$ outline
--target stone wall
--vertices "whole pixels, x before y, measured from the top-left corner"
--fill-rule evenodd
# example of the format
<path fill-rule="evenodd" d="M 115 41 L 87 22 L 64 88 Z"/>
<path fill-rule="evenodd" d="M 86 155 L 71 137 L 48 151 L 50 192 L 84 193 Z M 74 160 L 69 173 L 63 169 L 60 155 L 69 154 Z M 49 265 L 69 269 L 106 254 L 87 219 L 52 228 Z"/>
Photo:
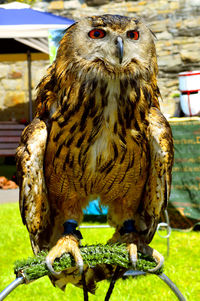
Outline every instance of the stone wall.
<path fill-rule="evenodd" d="M 64 10 L 57 10 L 58 13 L 70 18 L 75 19 L 89 15 L 107 14 L 107 13 L 124 15 L 129 16 L 140 16 L 156 35 L 156 45 L 158 57 L 159 73 L 159 85 L 163 99 L 161 102 L 162 111 L 168 116 L 179 115 L 179 105 L 178 72 L 200 69 L 200 0 L 168 0 L 125 1 L 119 0 L 115 1 L 103 0 L 87 0 L 83 3 L 82 1 L 74 0 L 73 1 L 63 1 Z M 49 5 L 48 9 L 55 12 L 55 1 Z M 54 3 L 54 10 L 51 9 Z"/>
<path fill-rule="evenodd" d="M 179 114 L 179 106 L 178 73 L 184 71 L 200 69 L 200 0 L 166 0 L 126 1 L 118 0 L 114 1 L 104 0 L 69 0 L 71 1 L 40 2 L 35 5 L 51 12 L 65 16 L 76 20 L 84 16 L 110 13 L 131 16 L 139 16 L 146 22 L 157 36 L 156 43 L 158 58 L 159 70 L 159 84 L 162 96 L 161 107 L 163 111 L 167 116 L 171 116 Z M 7 120 L 13 118 L 18 119 L 27 118 L 28 90 L 26 62 L 21 62 L 9 63 L 5 62 L 0 64 L 0 120 Z M 32 76 L 33 98 L 35 92 L 34 88 L 44 73 L 49 63 L 48 61 L 40 61 L 32 63 Z M 11 109 L 15 103 L 15 110 Z"/>
<path fill-rule="evenodd" d="M 0 121 L 20 121 L 29 120 L 29 105 L 28 76 L 28 69 L 26 61 L 6 61 L 4 62 L 0 62 Z M 39 81 L 45 73 L 47 68 L 49 64 L 49 61 L 32 61 L 32 67 L 31 65 L 32 73 L 32 98 L 35 99 L 36 90 L 35 88 L 39 82 Z"/>

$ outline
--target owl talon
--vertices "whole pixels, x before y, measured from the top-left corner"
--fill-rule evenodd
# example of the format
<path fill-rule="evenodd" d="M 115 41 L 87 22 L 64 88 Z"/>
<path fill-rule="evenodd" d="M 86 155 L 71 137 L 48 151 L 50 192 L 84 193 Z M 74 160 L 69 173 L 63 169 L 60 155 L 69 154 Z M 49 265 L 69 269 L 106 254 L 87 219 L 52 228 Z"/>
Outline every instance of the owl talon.
<path fill-rule="evenodd" d="M 164 262 L 164 257 L 157 251 L 153 249 L 153 253 L 152 256 L 156 262 L 157 263 L 156 267 L 148 270 L 148 272 L 153 273 L 155 273 L 157 271 L 163 266 Z"/>
<path fill-rule="evenodd" d="M 47 255 L 45 262 L 48 269 L 50 271 L 52 275 L 57 276 L 61 274 L 61 272 L 56 272 L 53 268 L 50 260 L 48 256 Z"/>
<path fill-rule="evenodd" d="M 136 269 L 137 259 L 132 253 L 130 256 L 130 260 L 134 269 Z"/>
<path fill-rule="evenodd" d="M 133 269 L 136 269 L 137 259 L 137 246 L 134 244 L 132 243 L 128 245 L 128 249 L 131 263 L 133 264 L 131 265 L 135 268 Z"/>
<path fill-rule="evenodd" d="M 57 244 L 51 249 L 49 253 L 46 257 L 46 265 L 49 270 L 53 275 L 57 276 L 62 272 L 56 272 L 53 268 L 52 266 L 55 259 L 60 257 L 65 253 L 69 253 L 73 256 L 77 267 L 78 267 L 79 273 L 80 274 L 84 273 L 83 272 L 83 267 L 84 265 L 83 260 L 81 255 L 80 250 L 78 246 L 78 242 L 76 238 L 72 235 L 66 235 L 58 240 Z"/>
<path fill-rule="evenodd" d="M 78 260 L 77 265 L 77 266 L 79 270 L 79 273 L 81 276 L 84 270 L 84 265 L 83 260 Z"/>
<path fill-rule="evenodd" d="M 148 269 L 148 272 L 151 273 L 155 273 L 157 271 L 163 266 L 164 262 L 164 258 L 162 254 L 161 254 L 156 250 L 147 245 L 145 246 L 143 246 L 141 250 L 144 254 L 148 255 L 153 257 L 153 258 L 157 264 L 156 267 L 152 268 L 153 269 Z"/>

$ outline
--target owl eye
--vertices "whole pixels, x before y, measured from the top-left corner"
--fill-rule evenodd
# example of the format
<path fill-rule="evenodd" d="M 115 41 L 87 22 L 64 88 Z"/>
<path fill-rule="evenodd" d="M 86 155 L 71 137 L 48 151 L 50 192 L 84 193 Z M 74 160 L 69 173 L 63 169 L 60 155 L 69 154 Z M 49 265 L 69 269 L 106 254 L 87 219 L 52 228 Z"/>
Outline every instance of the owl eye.
<path fill-rule="evenodd" d="M 105 37 L 106 33 L 104 30 L 100 29 L 94 29 L 92 30 L 88 33 L 88 34 L 90 38 L 95 39 L 100 39 L 104 37 Z"/>
<path fill-rule="evenodd" d="M 139 38 L 139 32 L 138 31 L 134 31 L 132 30 L 127 32 L 127 37 L 134 40 L 138 40 Z"/>

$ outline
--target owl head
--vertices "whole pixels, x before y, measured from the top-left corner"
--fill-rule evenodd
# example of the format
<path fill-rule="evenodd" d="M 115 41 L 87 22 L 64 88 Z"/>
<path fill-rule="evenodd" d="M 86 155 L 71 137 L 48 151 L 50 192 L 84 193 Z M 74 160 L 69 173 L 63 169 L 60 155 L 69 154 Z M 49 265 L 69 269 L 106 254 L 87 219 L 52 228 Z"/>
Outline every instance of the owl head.
<path fill-rule="evenodd" d="M 139 19 L 116 15 L 111 15 L 107 15 L 86 17 L 72 25 L 67 31 L 60 44 L 60 47 L 58 51 L 57 60 L 61 59 L 69 64 L 71 69 L 73 64 L 77 64 L 83 68 L 89 66 L 97 71 L 101 70 L 103 72 L 129 72 L 137 74 L 142 73 L 142 74 L 157 73 L 157 64 L 154 37 L 150 29 Z"/>

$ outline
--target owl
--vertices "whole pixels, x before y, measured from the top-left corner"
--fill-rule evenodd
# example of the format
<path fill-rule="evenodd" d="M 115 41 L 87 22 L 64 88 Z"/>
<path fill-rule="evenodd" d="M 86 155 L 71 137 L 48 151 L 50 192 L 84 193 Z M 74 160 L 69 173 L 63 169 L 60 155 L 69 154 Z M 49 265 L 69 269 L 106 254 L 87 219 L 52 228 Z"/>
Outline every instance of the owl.
<path fill-rule="evenodd" d="M 55 60 L 38 86 L 35 118 L 24 130 L 16 156 L 20 190 L 20 207 L 22 219 L 28 230 L 35 255 L 42 250 L 47 250 L 46 264 L 52 274 L 51 280 L 64 290 L 68 278 L 64 272 L 57 274 L 52 267 L 55 259 L 66 252 L 71 253 L 81 274 L 84 266 L 79 246 L 82 237 L 78 228 L 83 218 L 83 210 L 88 204 L 90 200 L 99 197 L 102 205 L 108 206 L 108 223 L 116 229 L 110 242 L 126 243 L 131 262 L 135 267 L 137 260 L 137 251 L 153 256 L 158 266 L 149 272 L 153 272 L 163 264 L 163 256 L 149 246 L 155 232 L 161 214 L 166 207 L 170 195 L 171 175 L 173 160 L 173 142 L 170 126 L 160 110 L 159 101 L 160 94 L 156 79 L 158 71 L 156 53 L 153 33 L 140 19 L 108 14 L 109 15 L 86 17 L 69 27 L 61 41 Z"/>

